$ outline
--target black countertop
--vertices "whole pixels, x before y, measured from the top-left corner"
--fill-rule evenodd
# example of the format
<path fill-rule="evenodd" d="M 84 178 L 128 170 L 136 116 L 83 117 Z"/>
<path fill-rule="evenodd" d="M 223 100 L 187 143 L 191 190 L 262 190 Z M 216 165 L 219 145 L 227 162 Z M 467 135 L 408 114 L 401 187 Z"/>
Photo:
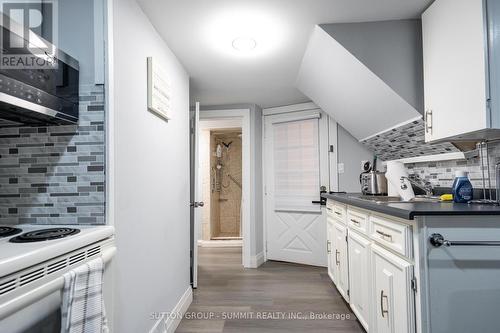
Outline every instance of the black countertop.
<path fill-rule="evenodd" d="M 324 193 L 322 197 L 357 207 L 385 214 L 409 220 L 413 220 L 415 216 L 435 216 L 478 215 L 500 215 L 500 206 L 496 205 L 477 205 L 461 204 L 450 202 L 418 202 L 378 203 L 362 199 L 363 195 L 359 193 L 329 194 Z"/>

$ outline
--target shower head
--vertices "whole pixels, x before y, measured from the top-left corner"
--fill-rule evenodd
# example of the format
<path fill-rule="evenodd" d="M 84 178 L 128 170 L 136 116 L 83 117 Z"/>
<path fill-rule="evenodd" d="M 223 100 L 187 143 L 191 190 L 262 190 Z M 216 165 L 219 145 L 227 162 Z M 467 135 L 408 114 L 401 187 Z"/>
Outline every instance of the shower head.
<path fill-rule="evenodd" d="M 228 143 L 222 142 L 222 144 L 228 149 L 229 149 L 231 145 L 233 142 L 234 141 L 232 141 Z"/>

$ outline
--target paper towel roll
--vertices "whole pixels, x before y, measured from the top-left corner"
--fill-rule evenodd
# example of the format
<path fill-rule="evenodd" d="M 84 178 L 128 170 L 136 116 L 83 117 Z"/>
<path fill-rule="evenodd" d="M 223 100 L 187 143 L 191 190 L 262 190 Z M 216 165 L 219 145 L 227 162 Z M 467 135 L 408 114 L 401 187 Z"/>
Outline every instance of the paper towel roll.
<path fill-rule="evenodd" d="M 402 177 L 408 177 L 408 173 L 405 168 L 403 162 L 391 161 L 387 163 L 387 168 L 386 177 L 390 185 L 389 188 L 392 193 L 395 189 L 398 194 L 404 201 L 408 201 L 414 198 L 415 195 L 410 182 L 406 178 L 404 181 L 400 181 Z M 391 193 L 388 194 L 391 195 Z"/>

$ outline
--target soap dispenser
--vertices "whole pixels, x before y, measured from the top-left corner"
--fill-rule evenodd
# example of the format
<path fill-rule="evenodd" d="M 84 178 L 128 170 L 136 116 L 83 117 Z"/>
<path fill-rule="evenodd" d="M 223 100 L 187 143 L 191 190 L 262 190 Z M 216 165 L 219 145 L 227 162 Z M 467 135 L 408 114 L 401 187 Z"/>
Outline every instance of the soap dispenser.
<path fill-rule="evenodd" d="M 452 186 L 453 200 L 457 203 L 467 203 L 473 199 L 473 188 L 471 183 L 467 175 L 467 172 L 463 171 L 455 171 L 455 179 Z"/>

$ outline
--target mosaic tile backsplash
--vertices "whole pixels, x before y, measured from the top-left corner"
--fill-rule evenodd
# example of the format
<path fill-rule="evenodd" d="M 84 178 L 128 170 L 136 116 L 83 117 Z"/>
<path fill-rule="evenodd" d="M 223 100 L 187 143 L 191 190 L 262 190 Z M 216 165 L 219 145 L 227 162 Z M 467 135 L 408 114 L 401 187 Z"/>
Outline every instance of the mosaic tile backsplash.
<path fill-rule="evenodd" d="M 458 160 L 431 162 L 406 164 L 409 174 L 418 174 L 422 178 L 428 181 L 435 187 L 451 187 L 455 176 L 455 171 L 461 170 L 469 172 L 469 177 L 474 188 L 479 189 L 483 187 L 482 178 L 482 171 L 481 160 L 478 158 L 474 158 L 469 160 Z M 495 188 L 495 165 L 500 162 L 500 143 L 490 144 L 488 151 L 489 156 L 491 188 Z M 486 178 L 487 176 L 487 172 L 486 161 L 485 163 L 484 169 Z M 488 182 L 486 181 L 486 188 L 490 188 Z"/>
<path fill-rule="evenodd" d="M 377 155 L 378 159 L 385 161 L 393 160 L 411 157 L 431 155 L 441 154 L 460 151 L 450 143 L 436 144 L 431 145 L 425 142 L 425 134 L 424 130 L 425 126 L 423 118 L 397 128 L 388 131 L 361 142 Z"/>
<path fill-rule="evenodd" d="M 0 224 L 17 224 L 21 223 L 44 224 L 105 224 L 105 173 L 104 90 L 103 86 L 80 87 L 80 120 L 78 125 L 38 127 L 12 127 L 0 128 Z"/>

